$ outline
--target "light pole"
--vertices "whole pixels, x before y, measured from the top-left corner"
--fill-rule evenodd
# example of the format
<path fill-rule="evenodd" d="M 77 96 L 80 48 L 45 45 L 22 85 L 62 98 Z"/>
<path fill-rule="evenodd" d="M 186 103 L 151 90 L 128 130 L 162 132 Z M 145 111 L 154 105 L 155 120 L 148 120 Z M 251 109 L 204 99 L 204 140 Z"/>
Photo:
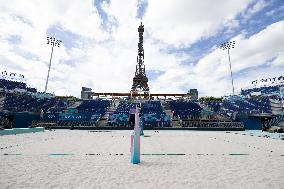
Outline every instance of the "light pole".
<path fill-rule="evenodd" d="M 47 76 L 45 87 L 45 89 L 44 93 L 46 93 L 47 89 L 48 82 L 49 78 L 49 76 L 51 65 L 52 58 L 54 46 L 60 47 L 60 43 L 63 41 L 57 39 L 54 37 L 47 37 L 47 44 L 50 44 L 52 47 L 50 59 L 49 67 L 48 71 Z"/>
<path fill-rule="evenodd" d="M 231 78 L 232 90 L 233 96 L 235 95 L 234 91 L 234 87 L 233 76 L 231 66 L 230 53 L 230 49 L 233 49 L 235 45 L 235 41 L 228 41 L 230 42 L 226 42 L 222 44 L 221 44 L 220 48 L 223 50 L 227 50 L 228 53 L 229 63 Z"/>

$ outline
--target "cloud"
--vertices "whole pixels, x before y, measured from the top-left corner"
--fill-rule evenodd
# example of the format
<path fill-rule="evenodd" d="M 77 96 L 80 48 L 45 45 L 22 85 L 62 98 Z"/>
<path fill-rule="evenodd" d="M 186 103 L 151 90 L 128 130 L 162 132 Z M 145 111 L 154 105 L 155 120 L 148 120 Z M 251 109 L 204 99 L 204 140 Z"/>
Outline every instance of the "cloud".
<path fill-rule="evenodd" d="M 155 1 L 150 1 L 144 18 L 146 25 L 151 28 L 151 33 L 153 37 L 167 43 L 178 47 L 181 46 L 188 46 L 203 38 L 207 38 L 215 34 L 223 26 L 227 23 L 231 24 L 231 22 L 236 16 L 244 11 L 253 0 L 245 0 L 233 1 L 223 0 L 218 2 L 209 0 L 203 1 L 193 1 L 185 0 L 171 1 L 157 0 Z"/>
<path fill-rule="evenodd" d="M 259 12 L 266 7 L 270 5 L 271 1 L 269 0 L 259 0 L 258 2 L 257 0 L 255 4 L 254 4 L 243 13 L 243 16 L 245 20 L 247 20 L 257 13 L 258 12 Z"/>
<path fill-rule="evenodd" d="M 283 15 L 284 5 L 280 6 L 278 6 L 274 9 L 270 10 L 265 13 L 267 16 L 276 16 Z"/>
<path fill-rule="evenodd" d="M 223 34 L 224 28 L 230 28 L 230 35 L 234 34 L 240 23 L 238 16 L 250 11 L 252 16 L 264 8 L 254 0 L 224 1 L 204 1 L 200 2 L 183 0 L 173 1 L 156 1 L 134 0 L 120 1 L 116 0 L 104 1 L 87 1 L 71 0 L 67 2 L 62 0 L 44 1 L 37 0 L 25 1 L 11 1 L 0 4 L 0 69 L 25 74 L 28 83 L 42 91 L 44 88 L 51 50 L 51 46 L 46 45 L 46 35 L 52 35 L 63 40 L 62 47 L 54 49 L 48 91 L 54 92 L 58 95 L 74 95 L 79 97 L 82 86 L 91 87 L 98 92 L 125 92 L 130 91 L 135 70 L 137 51 L 138 35 L 137 28 L 142 19 L 145 26 L 144 41 L 146 73 L 149 78 L 149 84 L 151 92 L 183 93 L 192 88 L 197 88 L 202 95 L 222 95 L 231 91 L 229 70 L 226 52 L 222 51 L 214 46 L 209 46 L 209 52 L 203 50 L 203 46 L 195 45 L 200 41 L 204 43 L 216 36 L 222 36 L 220 41 L 224 40 Z M 249 37 L 238 33 L 231 39 L 237 41 L 237 46 L 232 52 L 232 64 L 237 90 L 246 85 L 245 81 L 253 80 L 253 77 L 267 74 L 278 75 L 283 67 L 283 21 L 272 24 L 267 24 L 267 28 Z M 193 44 L 199 49 L 200 54 L 195 56 L 190 51 Z M 176 50 L 170 51 L 171 47 Z M 185 51 L 180 49 L 189 49 Z"/>
<path fill-rule="evenodd" d="M 284 41 L 283 35 L 284 27 L 284 21 L 283 21 L 272 24 L 260 32 L 248 38 L 242 35 L 239 35 L 231 39 L 236 41 L 236 48 L 231 50 L 231 55 L 232 69 L 235 81 L 235 87 L 238 91 L 242 88 L 247 87 L 251 81 L 258 77 L 278 76 L 283 74 L 284 66 L 284 45 L 283 47 Z M 152 85 L 159 86 L 158 89 L 163 88 L 161 85 L 166 85 L 175 83 L 175 90 L 182 90 L 184 86 L 189 86 L 186 88 L 196 88 L 200 90 L 201 94 L 206 95 L 212 95 L 219 96 L 227 94 L 231 91 L 231 83 L 227 53 L 219 49 L 216 49 L 202 58 L 193 66 L 191 66 L 180 64 L 175 67 L 175 69 L 168 70 L 165 74 L 159 77 Z M 167 90 L 171 90 L 171 85 Z"/>

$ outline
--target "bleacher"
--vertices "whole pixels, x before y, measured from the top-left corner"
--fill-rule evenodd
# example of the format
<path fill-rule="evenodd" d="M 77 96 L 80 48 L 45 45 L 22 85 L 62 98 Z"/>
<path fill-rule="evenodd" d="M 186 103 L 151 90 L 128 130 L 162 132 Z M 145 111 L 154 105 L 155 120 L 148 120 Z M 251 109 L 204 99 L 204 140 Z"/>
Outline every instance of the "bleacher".
<path fill-rule="evenodd" d="M 75 109 L 77 109 L 79 114 L 91 115 L 90 116 L 91 120 L 86 121 L 82 121 L 79 123 L 71 123 L 73 124 L 77 124 L 77 126 L 91 126 L 98 125 L 98 123 L 107 110 L 110 106 L 111 105 L 111 101 L 98 99 L 99 100 L 85 100 Z"/>
<path fill-rule="evenodd" d="M 125 126 L 123 127 L 129 126 L 129 114 L 131 109 L 135 108 L 135 105 L 139 105 L 125 100 L 124 101 L 120 101 L 118 107 L 117 107 L 115 112 L 109 115 L 108 121 L 107 125 L 112 126 Z"/>
<path fill-rule="evenodd" d="M 264 114 L 262 113 L 270 114 L 272 113 L 270 99 L 269 101 L 269 97 L 265 96 L 258 96 L 256 97 L 252 97 L 246 98 L 242 97 L 236 98 L 230 98 L 226 99 L 225 98 L 223 102 L 218 102 L 212 101 L 206 102 L 206 104 L 210 109 L 216 113 L 223 114 L 231 114 L 235 112 L 249 114 Z"/>
<path fill-rule="evenodd" d="M 80 105 L 75 108 L 70 108 L 66 109 L 63 111 L 55 113 L 56 112 L 49 112 L 44 114 L 43 119 L 39 121 L 35 121 L 33 125 L 48 127 L 57 128 L 68 128 L 79 127 L 77 128 L 86 127 L 93 127 L 97 126 L 101 118 L 105 113 L 110 105 L 111 102 L 107 100 L 85 100 L 80 103 Z M 74 101 L 77 102 L 79 101 Z"/>
<path fill-rule="evenodd" d="M 98 122 L 105 113 L 111 102 L 107 100 L 85 100 L 77 107 L 76 112 L 69 112 L 68 107 L 75 103 L 75 101 L 67 98 L 57 98 L 52 95 L 45 93 L 38 93 L 36 89 L 27 87 L 26 83 L 1 79 L 0 82 L 1 94 L 3 93 L 1 99 L 2 103 L 1 107 L 1 111 L 18 112 L 24 112 L 35 113 L 39 114 L 42 110 L 44 113 L 44 117 L 39 121 L 43 124 L 50 122 L 56 122 L 56 126 L 92 126 L 97 125 Z M 73 118 L 70 120 L 60 120 L 58 115 L 66 116 L 70 116 Z M 46 118 L 49 116 L 53 117 L 54 119 Z"/>
<path fill-rule="evenodd" d="M 98 114 L 102 115 L 106 112 L 108 107 L 110 106 L 111 102 L 108 100 L 85 100 L 76 108 L 78 109 L 78 113 L 83 113 Z"/>
<path fill-rule="evenodd" d="M 143 125 L 145 128 L 150 127 L 170 127 L 171 125 L 171 118 L 164 113 L 161 103 L 158 101 L 145 101 L 142 103 L 135 103 L 127 101 L 120 101 L 119 105 L 114 113 L 109 115 L 108 121 L 108 125 L 111 126 L 120 126 L 129 127 L 129 116 L 131 109 L 134 109 L 136 105 L 140 107 L 140 120 Z"/>
<path fill-rule="evenodd" d="M 249 114 L 255 114 L 266 113 L 271 114 L 271 108 L 269 98 L 264 96 L 259 96 L 261 97 L 247 98 L 242 100 L 238 99 L 239 100 L 232 101 L 228 99 L 225 99 L 222 105 L 222 108 L 223 112 L 231 113 L 235 112 Z"/>
<path fill-rule="evenodd" d="M 140 118 L 144 127 L 144 128 L 151 127 L 170 127 L 171 125 L 171 120 L 170 116 L 166 115 L 166 113 L 164 112 L 160 101 L 146 101 L 143 105 L 142 103 L 141 111 L 140 112 L 141 116 Z"/>
<path fill-rule="evenodd" d="M 8 80 L 4 79 L 0 79 L 0 88 L 4 88 L 8 90 L 12 90 L 17 88 L 20 89 L 25 89 L 27 88 L 26 83 L 15 81 Z"/>
<path fill-rule="evenodd" d="M 174 111 L 175 116 L 173 117 L 175 118 L 182 119 L 180 120 L 187 119 L 199 119 L 201 115 L 201 111 L 202 109 L 197 103 L 187 100 L 172 100 L 174 101 L 170 101 L 169 104 L 172 111 Z"/>
<path fill-rule="evenodd" d="M 250 94 L 254 92 L 261 93 L 262 95 L 266 95 L 271 94 L 279 93 L 279 87 L 284 85 L 276 85 L 274 86 L 264 86 L 256 88 L 244 89 L 242 89 L 240 94 L 244 96 L 250 95 Z"/>
<path fill-rule="evenodd" d="M 219 112 L 221 110 L 222 102 L 210 101 L 205 104 L 211 109 L 211 110 L 215 112 Z"/>
<path fill-rule="evenodd" d="M 106 114 L 111 104 L 110 100 L 73 100 L 65 98 L 57 98 L 50 94 L 37 92 L 35 88 L 28 87 L 26 83 L 18 81 L 12 81 L 4 79 L 0 79 L 0 110 L 4 112 L 7 111 L 11 113 L 25 112 L 36 113 L 39 117 L 39 112 L 43 111 L 45 116 L 39 121 L 43 124 L 50 122 L 52 126 L 55 124 L 60 127 L 82 127 L 97 126 L 102 117 Z M 184 99 L 182 100 L 174 100 L 168 101 L 168 105 L 173 114 L 173 119 L 182 127 L 198 127 L 202 128 L 209 127 L 240 128 L 241 126 L 234 122 L 230 122 L 230 117 L 236 113 L 255 114 L 270 114 L 278 108 L 279 111 L 284 110 L 275 103 L 275 107 L 271 105 L 271 100 L 280 101 L 279 90 L 279 85 L 243 90 L 241 91 L 241 95 L 219 101 L 207 101 L 202 107 L 196 102 Z M 132 102 L 128 100 L 118 102 L 120 103 L 114 112 L 109 114 L 107 122 L 107 126 L 124 127 L 130 127 L 129 123 L 130 111 L 134 109 L 136 105 L 140 108 L 140 120 L 145 128 L 172 127 L 172 118 L 164 112 L 161 102 L 153 100 Z M 249 95 L 253 92 L 259 92 L 263 95 L 257 96 Z M 221 119 L 223 115 L 227 115 L 226 119 Z M 72 107 L 72 104 L 79 102 L 76 106 Z M 53 116 L 53 120 L 46 117 L 48 116 Z M 77 111 L 69 112 L 71 109 Z M 275 113 L 272 115 L 279 115 Z"/>
<path fill-rule="evenodd" d="M 27 90 L 27 92 L 34 93 L 38 92 L 37 91 L 37 89 L 28 87 L 26 88 Z"/>
<path fill-rule="evenodd" d="M 52 113 L 65 111 L 64 110 L 73 102 L 67 100 L 63 100 L 54 98 L 47 99 L 49 98 L 40 99 L 34 96 L 29 95 L 25 94 L 12 94 L 7 93 L 5 99 L 4 103 L 3 110 L 7 110 L 13 112 L 39 112 L 42 110 L 45 112 L 52 112 Z"/>
<path fill-rule="evenodd" d="M 19 89 L 34 93 L 38 91 L 34 88 L 27 87 L 26 83 L 18 81 L 7 80 L 5 79 L 0 79 L 0 89 L 9 90 L 15 90 Z"/>

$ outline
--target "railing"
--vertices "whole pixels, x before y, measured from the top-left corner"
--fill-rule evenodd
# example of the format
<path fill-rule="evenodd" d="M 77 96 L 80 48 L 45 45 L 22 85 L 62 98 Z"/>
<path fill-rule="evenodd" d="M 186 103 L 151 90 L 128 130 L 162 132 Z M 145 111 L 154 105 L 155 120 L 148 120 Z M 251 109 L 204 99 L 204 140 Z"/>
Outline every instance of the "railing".
<path fill-rule="evenodd" d="M 182 121 L 181 124 L 182 127 L 191 128 L 244 128 L 244 127 L 243 123 L 239 122 L 229 122 L 207 121 Z"/>
<path fill-rule="evenodd" d="M 31 127 L 44 127 L 46 129 L 55 128 L 66 127 L 70 128 L 75 127 L 93 127 L 98 126 L 98 121 L 33 121 Z"/>
<path fill-rule="evenodd" d="M 278 126 L 280 122 L 284 121 L 284 115 L 280 115 L 276 117 L 267 121 L 263 124 L 265 128 L 269 128 L 273 126 Z"/>

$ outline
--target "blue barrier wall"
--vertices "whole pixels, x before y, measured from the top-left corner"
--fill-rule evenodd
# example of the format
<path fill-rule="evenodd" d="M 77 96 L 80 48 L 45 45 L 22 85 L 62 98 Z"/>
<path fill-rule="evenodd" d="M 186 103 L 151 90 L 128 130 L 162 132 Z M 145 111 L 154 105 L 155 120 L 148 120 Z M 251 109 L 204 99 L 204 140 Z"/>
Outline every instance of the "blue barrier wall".
<path fill-rule="evenodd" d="M 261 117 L 250 116 L 246 115 L 237 115 L 236 117 L 236 121 L 241 122 L 243 122 L 244 126 L 246 130 L 262 130 Z"/>
<path fill-rule="evenodd" d="M 0 135 L 8 135 L 21 134 L 35 132 L 43 132 L 44 130 L 44 128 L 42 127 L 39 127 L 35 128 L 20 128 L 10 129 L 0 130 Z"/>
<path fill-rule="evenodd" d="M 11 114 L 13 115 L 13 122 L 12 127 L 15 128 L 28 128 L 31 124 L 33 120 L 38 121 L 40 118 L 39 114 L 27 113 L 15 113 Z"/>

